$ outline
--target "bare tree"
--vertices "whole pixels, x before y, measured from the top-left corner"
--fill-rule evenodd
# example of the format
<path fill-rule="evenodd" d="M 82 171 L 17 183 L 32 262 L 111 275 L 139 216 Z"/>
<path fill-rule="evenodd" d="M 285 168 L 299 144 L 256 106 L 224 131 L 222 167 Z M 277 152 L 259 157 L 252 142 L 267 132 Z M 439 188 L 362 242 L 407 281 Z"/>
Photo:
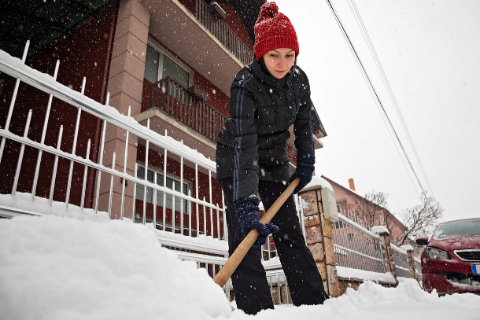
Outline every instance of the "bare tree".
<path fill-rule="evenodd" d="M 390 232 L 389 222 L 392 217 L 388 210 L 388 203 L 387 201 L 388 197 L 388 193 L 371 191 L 365 194 L 363 198 L 357 198 L 354 203 L 349 204 L 349 211 L 352 212 L 363 220 L 369 230 L 374 226 L 381 225 L 385 226 Z"/>
<path fill-rule="evenodd" d="M 402 245 L 407 238 L 414 238 L 426 235 L 432 232 L 435 227 L 439 222 L 439 220 L 442 216 L 444 211 L 439 202 L 427 193 L 427 191 L 424 191 L 421 196 L 422 203 L 411 208 L 406 209 L 400 214 L 407 228 L 407 230 L 397 243 L 397 245 Z"/>

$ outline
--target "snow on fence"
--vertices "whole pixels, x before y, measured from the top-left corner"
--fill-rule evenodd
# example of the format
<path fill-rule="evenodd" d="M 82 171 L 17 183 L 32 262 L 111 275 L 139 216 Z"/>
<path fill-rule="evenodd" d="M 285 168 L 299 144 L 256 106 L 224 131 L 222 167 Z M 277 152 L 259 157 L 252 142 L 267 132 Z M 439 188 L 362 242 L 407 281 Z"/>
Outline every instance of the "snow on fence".
<path fill-rule="evenodd" d="M 383 255 L 380 243 L 380 237 L 340 213 L 338 213 L 339 221 L 332 224 L 334 246 L 337 259 L 337 266 L 346 267 L 380 273 L 385 273 L 385 265 L 383 259 Z"/>

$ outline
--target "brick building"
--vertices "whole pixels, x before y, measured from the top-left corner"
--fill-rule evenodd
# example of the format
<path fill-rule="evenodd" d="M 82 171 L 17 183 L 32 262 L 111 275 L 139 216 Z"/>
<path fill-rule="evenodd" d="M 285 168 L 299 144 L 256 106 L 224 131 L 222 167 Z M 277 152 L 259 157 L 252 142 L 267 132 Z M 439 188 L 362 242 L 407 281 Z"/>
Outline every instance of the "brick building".
<path fill-rule="evenodd" d="M 385 208 L 377 206 L 357 193 L 355 191 L 353 180 L 351 180 L 350 187 L 349 189 L 336 182 L 322 175 L 322 178 L 326 179 L 333 187 L 339 212 L 368 229 L 374 226 L 379 225 L 385 226 L 390 231 L 392 243 L 397 244 L 397 242 L 405 232 L 406 228 L 404 224 Z M 371 212 L 375 212 L 375 219 L 366 216 Z"/>

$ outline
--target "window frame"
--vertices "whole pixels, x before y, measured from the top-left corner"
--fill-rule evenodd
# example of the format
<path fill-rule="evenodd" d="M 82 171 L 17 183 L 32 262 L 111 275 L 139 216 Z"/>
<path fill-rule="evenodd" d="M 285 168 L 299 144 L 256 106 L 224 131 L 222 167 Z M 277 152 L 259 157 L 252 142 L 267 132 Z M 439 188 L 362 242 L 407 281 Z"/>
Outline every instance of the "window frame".
<path fill-rule="evenodd" d="M 171 179 L 180 185 L 180 191 L 177 191 L 178 192 L 188 196 L 188 192 L 192 189 L 191 182 L 184 180 L 183 183 L 187 188 L 187 189 L 182 190 L 181 179 L 171 175 L 167 174 L 165 177 Z M 178 198 L 172 194 L 172 206 L 170 207 L 165 203 L 161 205 L 157 200 L 155 205 L 164 207 L 163 206 L 167 209 L 173 210 L 173 207 L 175 207 L 175 212 L 181 212 L 181 204 L 177 207 L 176 203 Z M 164 176 L 164 173 L 159 171 L 155 170 L 155 168 L 149 167 L 144 174 L 147 178 L 148 182 L 148 171 L 152 171 L 153 175 L 153 181 L 152 183 L 161 186 L 158 182 L 157 175 Z M 153 197 L 153 188 L 149 187 L 145 187 L 143 192 L 147 192 L 146 201 L 148 203 L 154 204 Z M 188 199 L 183 199 L 185 203 L 184 204 L 184 210 L 183 214 L 192 215 L 192 201 L 186 200 Z M 141 188 L 145 186 L 135 183 L 135 200 L 143 201 L 143 197 L 145 197 L 144 194 L 140 200 L 136 187 L 140 187 Z M 139 179 L 143 179 L 138 177 L 138 171 L 141 166 L 145 171 L 145 164 L 137 163 L 136 162 L 135 177 Z M 148 199 L 148 189 L 151 188 L 152 198 L 151 203 Z M 176 191 L 166 186 L 163 186 L 173 191 Z M 158 192 L 164 192 L 162 191 L 157 191 L 157 198 L 159 196 Z M 166 197 L 165 199 L 166 203 L 167 201 Z M 176 206 L 173 206 L 174 202 Z M 180 197 L 180 202 L 182 199 Z"/>
<path fill-rule="evenodd" d="M 192 86 L 193 80 L 193 71 L 189 68 L 182 62 L 178 59 L 169 54 L 165 53 L 168 51 L 166 49 L 149 39 L 146 44 L 149 45 L 153 47 L 159 54 L 158 68 L 157 73 L 157 79 L 156 81 L 163 79 L 163 64 L 164 56 L 166 56 L 175 63 L 188 74 L 188 84 L 187 88 L 191 86 Z"/>

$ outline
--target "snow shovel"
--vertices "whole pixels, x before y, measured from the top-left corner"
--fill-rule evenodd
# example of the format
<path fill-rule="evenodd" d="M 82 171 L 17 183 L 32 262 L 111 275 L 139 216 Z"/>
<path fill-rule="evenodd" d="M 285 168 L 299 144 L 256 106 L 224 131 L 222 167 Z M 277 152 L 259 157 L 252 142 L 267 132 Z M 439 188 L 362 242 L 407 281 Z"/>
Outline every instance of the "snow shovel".
<path fill-rule="evenodd" d="M 259 232 L 253 229 L 252 229 L 236 249 L 226 262 L 217 275 L 213 279 L 216 284 L 223 288 L 246 254 L 259 236 Z M 265 224 L 270 222 L 280 208 L 298 185 L 300 181 L 300 178 L 293 180 L 286 189 L 273 204 L 259 221 Z"/>

